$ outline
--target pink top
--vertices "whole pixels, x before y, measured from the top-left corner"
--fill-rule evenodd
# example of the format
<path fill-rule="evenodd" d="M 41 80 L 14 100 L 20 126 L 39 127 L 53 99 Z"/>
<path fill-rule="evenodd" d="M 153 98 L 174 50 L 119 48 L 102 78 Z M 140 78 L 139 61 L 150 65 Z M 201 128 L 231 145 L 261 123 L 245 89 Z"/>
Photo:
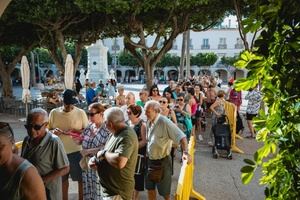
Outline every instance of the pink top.
<path fill-rule="evenodd" d="M 195 115 L 195 114 L 197 110 L 197 103 L 194 97 L 192 97 L 193 99 L 193 104 L 191 106 L 191 115 Z"/>

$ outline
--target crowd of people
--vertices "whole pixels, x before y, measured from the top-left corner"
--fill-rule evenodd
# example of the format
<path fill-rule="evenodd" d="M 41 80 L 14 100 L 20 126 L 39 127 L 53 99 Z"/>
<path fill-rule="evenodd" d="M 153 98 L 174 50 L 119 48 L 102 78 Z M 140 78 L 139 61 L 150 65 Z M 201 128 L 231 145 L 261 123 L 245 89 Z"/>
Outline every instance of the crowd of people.
<path fill-rule="evenodd" d="M 98 95 L 103 96 L 104 85 L 86 82 L 86 99 L 88 106 L 87 112 L 77 107 L 78 99 L 78 92 L 69 89 L 65 90 L 62 96 L 63 105 L 51 110 L 49 114 L 41 108 L 35 108 L 28 114 L 25 126 L 28 135 L 24 140 L 20 156 L 13 153 L 14 143 L 12 131 L 8 123 L 0 123 L 0 172 L 1 176 L 0 191 L 8 199 L 49 199 L 53 200 L 68 199 L 69 177 L 78 183 L 78 193 L 79 199 L 127 200 L 132 199 L 139 199 L 139 192 L 147 190 L 149 200 L 155 200 L 157 193 L 165 199 L 170 199 L 174 154 L 179 152 L 182 161 L 191 162 L 191 158 L 188 152 L 188 141 L 192 134 L 202 142 L 202 135 L 207 126 L 208 119 L 213 121 L 224 113 L 224 101 L 229 101 L 236 105 L 238 111 L 242 102 L 241 93 L 232 88 L 232 81 L 229 81 L 230 87 L 226 92 L 217 87 L 217 83 L 213 76 L 204 76 L 188 81 L 169 81 L 169 85 L 161 93 L 157 85 L 153 85 L 149 90 L 143 88 L 139 93 L 139 100 L 135 100 L 135 95 L 131 92 L 125 93 L 123 85 L 116 86 L 111 80 L 107 86 L 117 94 L 111 92 L 114 101 L 113 105 L 99 103 Z M 249 101 L 246 116 L 250 132 L 250 137 L 255 137 L 255 132 L 251 121 L 258 113 L 262 94 L 254 87 L 246 96 Z M 29 176 L 35 181 L 34 186 L 29 180 Z"/>

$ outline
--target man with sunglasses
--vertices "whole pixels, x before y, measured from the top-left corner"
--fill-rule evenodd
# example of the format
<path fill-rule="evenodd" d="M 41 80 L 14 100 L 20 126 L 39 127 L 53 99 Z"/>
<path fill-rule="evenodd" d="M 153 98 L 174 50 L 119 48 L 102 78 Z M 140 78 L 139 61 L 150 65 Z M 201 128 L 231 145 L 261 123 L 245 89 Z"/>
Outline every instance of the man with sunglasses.
<path fill-rule="evenodd" d="M 44 182 L 46 191 L 47 199 L 56 200 L 62 199 L 62 182 L 61 177 L 69 172 L 69 162 L 62 143 L 60 139 L 47 130 L 48 119 L 48 115 L 46 111 L 41 108 L 36 108 L 31 110 L 27 117 L 25 127 L 27 130 L 28 136 L 24 138 L 22 149 L 21 156 L 29 161 L 36 167 Z"/>
<path fill-rule="evenodd" d="M 76 98 L 76 92 L 72 90 L 68 89 L 63 92 L 63 106 L 58 108 L 53 109 L 50 113 L 49 118 L 49 129 L 55 134 L 59 136 L 63 143 L 65 150 L 67 154 L 70 165 L 70 173 L 63 177 L 63 199 L 66 200 L 68 199 L 69 175 L 71 176 L 72 180 L 78 182 L 78 191 L 79 199 L 83 199 L 82 171 L 82 170 L 79 164 L 81 157 L 80 151 L 82 150 L 82 146 L 80 145 L 78 140 L 73 139 L 70 134 L 74 135 L 74 133 L 80 135 L 84 128 L 86 128 L 88 124 L 88 119 L 85 111 L 75 106 L 78 102 Z"/>

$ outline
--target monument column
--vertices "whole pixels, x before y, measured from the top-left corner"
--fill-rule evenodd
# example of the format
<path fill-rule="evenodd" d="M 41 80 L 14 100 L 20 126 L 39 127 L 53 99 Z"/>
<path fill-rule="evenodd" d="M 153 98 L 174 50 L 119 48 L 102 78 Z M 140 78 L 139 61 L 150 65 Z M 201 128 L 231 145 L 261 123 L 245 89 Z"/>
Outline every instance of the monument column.
<path fill-rule="evenodd" d="M 86 78 L 89 79 L 89 82 L 93 82 L 91 81 L 98 83 L 100 79 L 101 80 L 105 83 L 109 77 L 107 59 L 107 54 L 108 48 L 103 45 L 102 40 L 98 40 L 96 43 L 91 45 L 92 46 L 87 47 L 88 55 L 88 69 L 87 71 Z"/>

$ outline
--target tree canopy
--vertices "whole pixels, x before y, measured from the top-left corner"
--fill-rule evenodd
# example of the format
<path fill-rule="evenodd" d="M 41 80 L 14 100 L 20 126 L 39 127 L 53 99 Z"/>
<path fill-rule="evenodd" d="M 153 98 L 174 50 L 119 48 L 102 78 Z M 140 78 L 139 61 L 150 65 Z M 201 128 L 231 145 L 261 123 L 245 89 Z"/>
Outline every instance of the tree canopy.
<path fill-rule="evenodd" d="M 214 65 L 218 58 L 218 56 L 214 53 L 198 53 L 197 55 L 193 56 L 191 56 L 191 65 L 196 65 L 200 67 L 201 66 L 209 66 Z"/>
<path fill-rule="evenodd" d="M 122 51 L 118 56 L 119 60 L 119 64 L 125 66 L 137 67 L 139 65 L 137 61 L 130 53 L 126 51 Z"/>
<path fill-rule="evenodd" d="M 240 89 L 247 90 L 260 84 L 266 106 L 269 107 L 267 111 L 261 110 L 258 117 L 254 119 L 254 123 L 258 131 L 257 138 L 258 142 L 263 142 L 263 146 L 254 154 L 254 160 L 244 160 L 248 164 L 241 169 L 243 182 L 248 184 L 254 175 L 254 171 L 261 168 L 263 173 L 259 183 L 267 185 L 265 191 L 266 199 L 298 199 L 300 196 L 300 135 L 300 90 L 299 84 L 300 70 L 299 66 L 300 62 L 299 58 L 300 54 L 300 2 L 291 0 L 278 0 L 274 1 L 258 1 L 257 8 L 243 23 L 248 26 L 248 30 L 262 28 L 260 36 L 256 41 L 252 52 L 245 51 L 235 65 L 240 68 L 245 68 L 249 70 L 248 79 L 240 79 L 235 84 L 235 88 Z"/>
<path fill-rule="evenodd" d="M 153 68 L 166 53 L 171 49 L 174 39 L 181 33 L 189 29 L 200 31 L 205 30 L 213 26 L 224 17 L 227 11 L 232 8 L 231 1 L 208 0 L 194 0 L 160 1 L 149 0 L 143 1 L 138 0 L 134 1 L 125 0 L 113 1 L 109 1 L 101 0 L 97 2 L 93 1 L 75 0 L 81 9 L 89 13 L 94 12 L 103 12 L 111 16 L 110 29 L 104 33 L 110 36 L 124 36 L 124 46 L 137 60 L 139 65 L 143 67 L 146 73 L 148 88 L 152 83 L 152 74 Z M 156 38 L 152 44 L 147 43 L 147 36 L 152 35 Z"/>

